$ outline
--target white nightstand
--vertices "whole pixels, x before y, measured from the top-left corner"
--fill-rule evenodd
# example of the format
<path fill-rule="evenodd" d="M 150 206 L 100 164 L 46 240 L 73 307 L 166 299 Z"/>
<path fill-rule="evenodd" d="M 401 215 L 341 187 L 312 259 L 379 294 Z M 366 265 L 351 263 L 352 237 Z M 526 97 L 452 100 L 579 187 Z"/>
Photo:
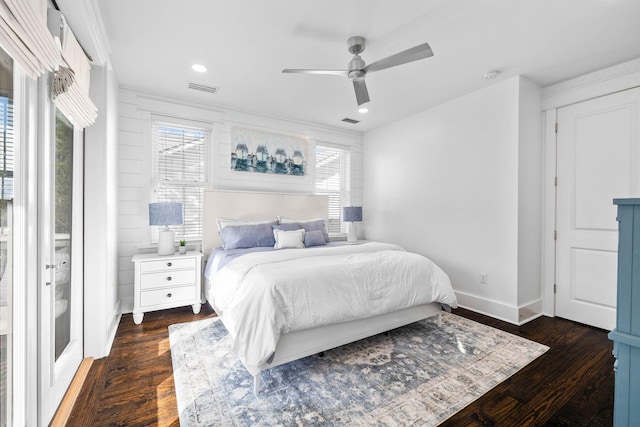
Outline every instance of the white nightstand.
<path fill-rule="evenodd" d="M 135 324 L 140 324 L 146 312 L 188 305 L 192 306 L 194 314 L 199 313 L 201 308 L 201 262 L 202 254 L 198 251 L 190 251 L 185 254 L 178 254 L 166 256 L 160 256 L 156 254 L 137 254 L 132 259 L 135 265 L 134 290 L 134 301 L 133 318 Z"/>

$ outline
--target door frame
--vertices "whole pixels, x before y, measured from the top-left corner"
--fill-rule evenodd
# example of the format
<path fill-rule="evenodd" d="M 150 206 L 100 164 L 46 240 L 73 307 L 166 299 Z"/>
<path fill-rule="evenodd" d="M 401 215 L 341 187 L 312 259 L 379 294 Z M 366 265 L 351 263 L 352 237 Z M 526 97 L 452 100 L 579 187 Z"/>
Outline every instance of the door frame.
<path fill-rule="evenodd" d="M 47 325 L 43 318 L 42 304 L 51 303 L 53 299 L 53 288 L 45 285 L 55 274 L 54 269 L 46 269 L 45 264 L 55 264 L 54 254 L 49 252 L 55 240 L 55 229 L 48 230 L 53 226 L 52 199 L 56 189 L 48 181 L 55 172 L 54 148 L 56 135 L 55 124 L 56 107 L 49 95 L 48 76 L 39 77 L 37 98 L 38 110 L 37 192 L 38 276 L 36 286 L 38 297 L 37 301 L 38 351 L 37 363 L 38 375 L 38 425 L 48 425 L 56 412 L 84 356 L 83 312 L 84 308 L 83 252 L 84 240 L 83 234 L 84 152 L 83 130 L 74 126 L 73 138 L 72 225 L 71 280 L 75 281 L 76 288 L 70 298 L 69 308 L 77 313 L 77 322 L 71 321 L 71 340 L 68 346 L 59 357 L 57 362 L 49 363 L 54 344 L 55 318 L 52 324 Z M 50 384 L 59 381 L 64 387 L 51 388 Z M 60 366 L 67 366 L 68 370 L 62 372 Z M 46 232 L 51 232 L 51 236 L 45 237 Z"/>
<path fill-rule="evenodd" d="M 543 186 L 544 190 L 543 196 L 542 283 L 542 308 L 543 314 L 552 317 L 556 316 L 555 303 L 556 263 L 556 248 L 555 239 L 557 200 L 556 201 L 557 145 L 556 132 L 557 112 L 559 108 L 633 88 L 640 87 L 640 58 L 543 88 L 542 93 L 543 145 L 544 157 Z"/>

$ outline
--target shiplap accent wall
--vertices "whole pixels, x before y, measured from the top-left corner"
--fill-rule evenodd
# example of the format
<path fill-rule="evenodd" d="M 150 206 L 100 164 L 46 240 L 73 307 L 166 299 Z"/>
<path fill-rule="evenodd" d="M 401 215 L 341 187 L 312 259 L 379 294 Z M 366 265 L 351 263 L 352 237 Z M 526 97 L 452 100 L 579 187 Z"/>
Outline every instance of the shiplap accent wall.
<path fill-rule="evenodd" d="M 351 147 L 351 174 L 352 204 L 360 206 L 362 202 L 362 137 L 360 133 L 322 127 L 315 125 L 203 105 L 192 104 L 123 88 L 119 97 L 118 156 L 118 281 L 122 313 L 131 312 L 133 305 L 133 293 L 134 271 L 131 258 L 135 253 L 155 251 L 150 247 L 150 229 L 148 223 L 148 205 L 151 195 L 151 148 L 150 135 L 151 115 L 156 114 L 201 122 L 212 130 L 211 145 L 207 154 L 214 156 L 209 172 L 211 188 L 299 193 L 313 193 L 315 185 L 315 144 L 325 142 Z M 284 134 L 306 138 L 309 142 L 307 157 L 307 173 L 304 177 L 271 175 L 230 170 L 231 132 L 232 127 L 253 129 L 271 133 Z"/>

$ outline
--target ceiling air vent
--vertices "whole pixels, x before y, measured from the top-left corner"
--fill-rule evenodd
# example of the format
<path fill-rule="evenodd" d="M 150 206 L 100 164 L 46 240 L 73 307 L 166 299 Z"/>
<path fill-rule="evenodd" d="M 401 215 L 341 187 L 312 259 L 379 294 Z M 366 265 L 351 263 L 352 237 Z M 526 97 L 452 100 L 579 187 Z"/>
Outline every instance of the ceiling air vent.
<path fill-rule="evenodd" d="M 348 118 L 343 118 L 342 121 L 348 123 L 352 124 L 356 124 L 360 122 L 359 121 L 354 119 Z"/>
<path fill-rule="evenodd" d="M 219 88 L 200 84 L 192 82 L 188 82 L 188 88 L 192 89 L 206 92 L 214 94 L 219 90 Z"/>

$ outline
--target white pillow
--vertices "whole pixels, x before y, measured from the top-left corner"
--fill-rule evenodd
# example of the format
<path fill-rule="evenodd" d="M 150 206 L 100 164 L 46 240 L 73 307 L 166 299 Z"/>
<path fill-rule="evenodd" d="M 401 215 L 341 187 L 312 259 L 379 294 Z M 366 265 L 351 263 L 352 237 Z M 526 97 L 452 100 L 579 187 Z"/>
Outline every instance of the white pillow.
<path fill-rule="evenodd" d="M 219 231 L 223 229 L 224 227 L 229 226 L 248 225 L 252 225 L 272 223 L 276 223 L 278 219 L 277 217 L 272 217 L 274 218 L 270 218 L 258 220 L 245 220 L 231 219 L 217 218 L 217 223 Z"/>
<path fill-rule="evenodd" d="M 274 234 L 275 242 L 274 248 L 278 249 L 287 248 L 305 248 L 304 241 L 305 230 L 303 229 L 289 231 L 274 229 Z"/>

